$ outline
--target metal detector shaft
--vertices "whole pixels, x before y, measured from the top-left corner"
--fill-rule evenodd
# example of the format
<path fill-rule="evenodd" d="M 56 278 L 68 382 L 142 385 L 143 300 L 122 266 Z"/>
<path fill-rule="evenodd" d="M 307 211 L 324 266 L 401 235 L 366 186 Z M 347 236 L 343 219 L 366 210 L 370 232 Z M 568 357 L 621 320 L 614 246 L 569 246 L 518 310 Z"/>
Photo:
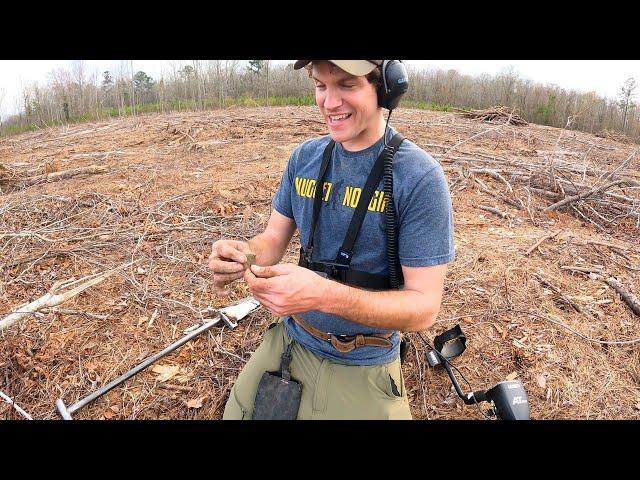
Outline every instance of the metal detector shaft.
<path fill-rule="evenodd" d="M 56 401 L 57 409 L 65 420 L 72 420 L 70 415 L 90 402 L 106 393 L 121 383 L 125 381 L 159 359 L 183 345 L 195 337 L 209 330 L 223 320 L 222 316 L 219 313 L 218 317 L 204 324 L 200 327 L 167 347 L 163 350 L 148 358 L 143 362 L 88 396 L 80 400 L 66 409 L 61 398 Z"/>
<path fill-rule="evenodd" d="M 486 395 L 486 391 L 478 391 L 472 392 L 465 394 L 462 390 L 448 362 L 443 362 L 444 367 L 448 374 L 459 397 L 463 400 L 466 405 L 472 405 L 483 401 L 487 401 Z"/>

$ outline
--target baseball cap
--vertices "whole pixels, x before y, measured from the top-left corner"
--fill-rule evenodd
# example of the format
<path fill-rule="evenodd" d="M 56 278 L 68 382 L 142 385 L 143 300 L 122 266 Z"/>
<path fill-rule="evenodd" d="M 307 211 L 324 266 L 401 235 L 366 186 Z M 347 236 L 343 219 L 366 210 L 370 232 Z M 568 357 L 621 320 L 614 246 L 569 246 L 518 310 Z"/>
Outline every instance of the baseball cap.
<path fill-rule="evenodd" d="M 348 73 L 357 76 L 366 75 L 383 64 L 383 60 L 327 60 Z M 297 60 L 294 65 L 294 69 L 297 70 L 302 68 L 313 61 L 311 60 Z"/>

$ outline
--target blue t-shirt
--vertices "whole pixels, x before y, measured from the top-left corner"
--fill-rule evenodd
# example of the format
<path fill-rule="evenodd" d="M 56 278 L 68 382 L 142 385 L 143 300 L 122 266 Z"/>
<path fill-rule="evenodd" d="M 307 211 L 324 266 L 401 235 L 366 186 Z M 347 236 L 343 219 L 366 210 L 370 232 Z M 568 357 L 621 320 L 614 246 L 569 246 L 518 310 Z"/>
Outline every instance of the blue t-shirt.
<path fill-rule="evenodd" d="M 401 265 L 412 267 L 430 266 L 447 263 L 454 259 L 453 218 L 451 198 L 443 170 L 439 163 L 414 143 L 405 138 L 393 159 L 393 189 L 398 230 L 398 254 Z M 346 150 L 337 142 L 324 180 L 323 197 L 314 240 L 313 261 L 334 261 L 345 237 L 348 227 L 369 174 L 384 145 L 383 138 L 362 151 L 352 152 Z M 295 221 L 300 234 L 300 242 L 306 248 L 310 234 L 315 187 L 324 151 L 331 138 L 327 136 L 309 140 L 298 146 L 291 155 L 272 203 L 274 209 Z M 354 246 L 351 267 L 355 270 L 388 275 L 388 264 L 386 252 L 384 184 L 381 180 L 373 196 Z M 391 338 L 393 347 L 364 346 L 345 353 L 339 352 L 330 343 L 311 336 L 288 315 L 283 318 L 289 335 L 314 353 L 341 363 L 355 365 L 372 365 L 392 362 L 399 354 L 400 335 L 395 331 Z M 358 324 L 341 317 L 314 310 L 299 314 L 305 321 L 322 331 L 342 335 L 389 332 Z M 387 130 L 387 142 L 397 133 L 392 127 Z"/>

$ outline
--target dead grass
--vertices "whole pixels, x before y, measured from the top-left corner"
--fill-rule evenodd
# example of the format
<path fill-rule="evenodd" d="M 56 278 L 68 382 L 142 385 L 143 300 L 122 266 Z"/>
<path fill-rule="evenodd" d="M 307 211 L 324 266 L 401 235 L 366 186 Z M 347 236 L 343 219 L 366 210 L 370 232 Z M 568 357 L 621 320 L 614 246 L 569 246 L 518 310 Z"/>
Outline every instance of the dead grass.
<path fill-rule="evenodd" d="M 291 150 L 303 140 L 327 132 L 314 107 L 272 107 L 141 116 L 32 132 L 0 140 L 0 175 L 5 181 L 0 199 L 0 318 L 20 305 L 43 295 L 56 281 L 95 273 L 135 260 L 139 262 L 86 291 L 51 313 L 36 315 L 0 333 L 0 389 L 36 419 L 57 419 L 54 403 L 61 396 L 68 406 L 176 340 L 185 329 L 198 322 L 200 309 L 227 304 L 248 294 L 244 283 L 235 283 L 231 298 L 214 298 L 206 263 L 212 242 L 219 238 L 250 238 L 266 226 L 272 198 Z M 469 172 L 489 156 L 521 164 L 582 165 L 610 172 L 633 152 L 633 146 L 577 132 L 532 125 L 524 127 L 504 126 L 486 133 L 487 125 L 443 112 L 400 110 L 394 114 L 396 128 L 443 163 L 450 183 L 455 213 L 457 260 L 450 266 L 441 313 L 433 329 L 425 333 L 428 339 L 459 322 L 467 336 L 467 351 L 455 362 L 476 391 L 514 374 L 526 385 L 533 419 L 640 418 L 640 356 L 637 344 L 606 343 L 640 338 L 639 320 L 608 284 L 559 268 L 567 265 L 600 266 L 638 295 L 640 261 L 637 224 L 632 216 L 623 216 L 601 229 L 569 209 L 542 212 L 553 202 L 531 193 L 529 185 L 505 176 L 513 192 L 498 178 Z M 189 343 L 157 364 L 180 367 L 165 381 L 149 368 L 76 413 L 76 418 L 110 418 L 220 419 L 230 388 L 272 318 L 263 310 L 251 315 L 233 331 L 215 330 Z M 412 347 L 404 371 L 412 412 L 418 419 L 482 418 L 478 410 L 454 399 L 447 374 L 427 367 L 421 341 L 412 333 Z M 15 189 L 8 180 L 92 165 L 107 165 L 109 172 Z M 521 210 L 483 191 L 481 183 L 492 191 L 523 203 Z M 10 405 L 1 402 L 0 418 L 22 418 Z M 298 241 L 295 236 L 284 261 L 297 262 Z M 638 179 L 637 158 L 626 167 L 626 176 Z M 484 204 L 508 214 L 505 218 L 477 208 Z M 527 254 L 536 241 L 552 232 L 558 233 Z M 554 285 L 562 295 L 540 282 L 541 278 Z M 638 195 L 628 188 L 621 195 Z M 579 313 L 565 299 L 581 307 Z"/>

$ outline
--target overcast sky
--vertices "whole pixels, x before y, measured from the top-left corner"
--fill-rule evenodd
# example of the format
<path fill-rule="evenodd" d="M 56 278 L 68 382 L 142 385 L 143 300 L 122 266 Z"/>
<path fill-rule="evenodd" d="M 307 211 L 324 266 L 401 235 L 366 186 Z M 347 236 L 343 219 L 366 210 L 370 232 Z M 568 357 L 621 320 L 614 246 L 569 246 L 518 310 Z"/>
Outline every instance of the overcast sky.
<path fill-rule="evenodd" d="M 630 77 L 634 77 L 640 84 L 640 60 L 405 60 L 406 63 L 419 69 L 454 69 L 462 74 L 477 75 L 483 73 L 494 75 L 512 65 L 519 77 L 546 84 L 555 84 L 566 89 L 573 89 L 584 92 L 593 91 L 602 96 L 615 98 L 623 82 Z M 20 94 L 23 87 L 35 83 L 44 86 L 47 82 L 51 71 L 61 68 L 70 70 L 74 62 L 66 60 L 40 60 L 10 61 L 0 60 L 0 114 L 4 116 L 18 112 L 21 108 Z M 181 63 L 190 63 L 186 61 L 132 60 L 133 71 L 143 70 L 154 79 L 159 79 L 163 72 L 169 71 L 174 63 L 179 69 Z M 103 71 L 108 70 L 115 72 L 121 67 L 129 68 L 129 61 L 84 60 L 86 73 L 96 72 L 99 80 Z"/>

